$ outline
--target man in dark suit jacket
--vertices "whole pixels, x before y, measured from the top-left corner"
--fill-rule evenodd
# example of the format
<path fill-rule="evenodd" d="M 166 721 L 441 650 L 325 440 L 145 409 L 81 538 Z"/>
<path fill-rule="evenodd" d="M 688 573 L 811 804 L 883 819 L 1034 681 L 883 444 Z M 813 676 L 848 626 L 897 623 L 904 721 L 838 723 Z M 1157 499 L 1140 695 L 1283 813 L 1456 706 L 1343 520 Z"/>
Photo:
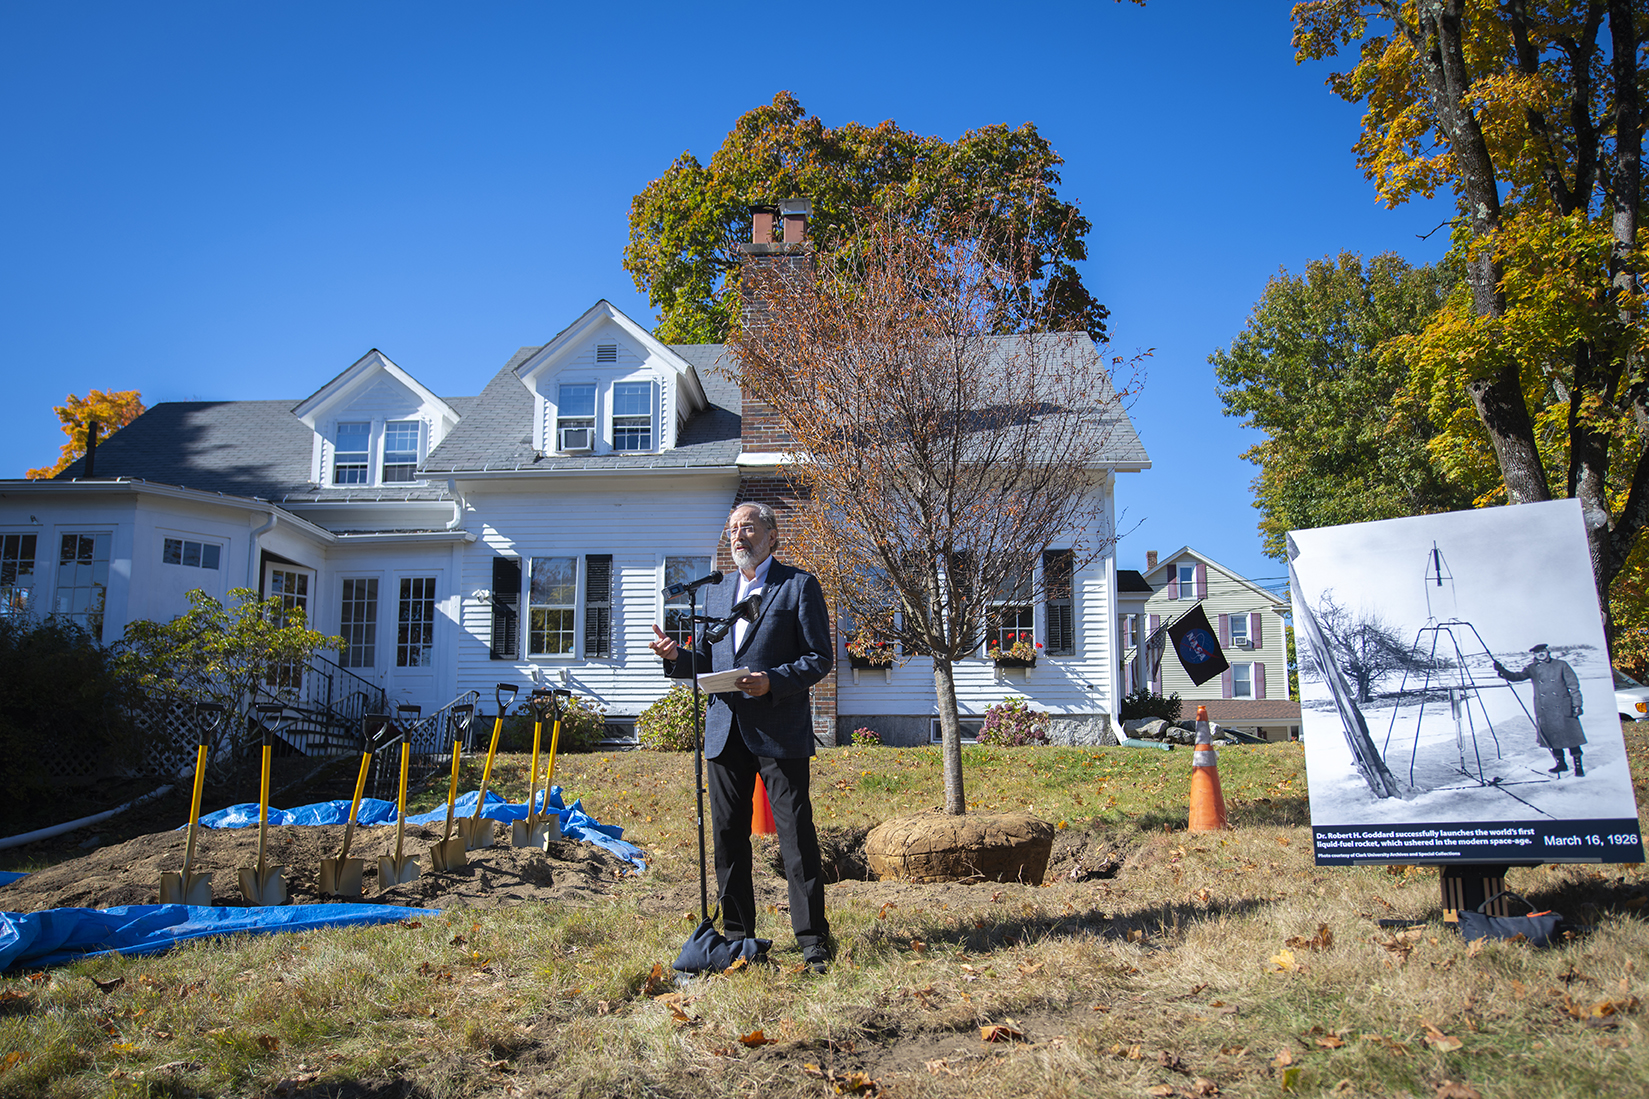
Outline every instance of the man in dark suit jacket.
<path fill-rule="evenodd" d="M 711 695 L 705 717 L 705 744 L 719 895 L 725 935 L 731 940 L 755 935 L 755 909 L 750 838 L 753 794 L 757 773 L 762 776 L 772 807 L 788 883 L 791 922 L 806 965 L 822 973 L 831 954 L 820 857 L 809 792 L 809 761 L 814 749 L 809 691 L 832 668 L 833 648 L 826 604 L 819 582 L 812 575 L 777 561 L 772 555 L 778 543 L 776 514 L 765 504 L 743 504 L 730 514 L 727 533 L 737 571 L 706 591 L 706 615 L 724 618 L 753 595 L 760 599 L 752 618 L 740 618 L 722 641 L 696 646 L 692 661 L 684 659 L 679 645 L 656 626 L 652 650 L 665 661 L 665 674 L 677 677 L 748 666 L 750 674 L 737 680 L 738 690 Z"/>

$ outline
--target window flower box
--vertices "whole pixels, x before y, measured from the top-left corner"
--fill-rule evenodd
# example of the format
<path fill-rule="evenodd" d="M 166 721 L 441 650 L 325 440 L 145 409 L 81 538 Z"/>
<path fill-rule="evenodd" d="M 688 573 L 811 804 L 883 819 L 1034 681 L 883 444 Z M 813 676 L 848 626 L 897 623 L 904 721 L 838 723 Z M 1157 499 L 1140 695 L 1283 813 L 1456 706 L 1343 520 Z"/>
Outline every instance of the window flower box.
<path fill-rule="evenodd" d="M 849 639 L 846 646 L 848 654 L 850 667 L 854 669 L 887 669 L 894 663 L 893 645 L 889 642 L 877 642 L 854 637 Z"/>
<path fill-rule="evenodd" d="M 1001 639 L 993 639 L 989 642 L 987 656 L 1000 668 L 1028 668 L 1035 667 L 1037 658 L 1043 648 L 1042 644 L 1034 642 L 1031 634 L 1027 630 L 1014 634 L 1010 634 Z M 1003 639 L 1010 642 L 1005 647 L 1002 643 Z"/>

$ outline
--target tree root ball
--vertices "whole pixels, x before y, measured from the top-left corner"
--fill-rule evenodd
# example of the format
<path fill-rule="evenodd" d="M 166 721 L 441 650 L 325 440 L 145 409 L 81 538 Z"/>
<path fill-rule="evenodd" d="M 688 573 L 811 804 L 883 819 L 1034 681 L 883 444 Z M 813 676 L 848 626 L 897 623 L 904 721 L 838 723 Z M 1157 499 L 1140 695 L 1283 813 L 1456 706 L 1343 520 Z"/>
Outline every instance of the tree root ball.
<path fill-rule="evenodd" d="M 945 882 L 971 879 L 1039 885 L 1046 871 L 1055 835 L 1054 825 L 1024 813 L 953 816 L 936 811 L 886 821 L 869 832 L 865 840 L 865 854 L 873 874 L 880 880 L 901 879 L 919 882 Z"/>

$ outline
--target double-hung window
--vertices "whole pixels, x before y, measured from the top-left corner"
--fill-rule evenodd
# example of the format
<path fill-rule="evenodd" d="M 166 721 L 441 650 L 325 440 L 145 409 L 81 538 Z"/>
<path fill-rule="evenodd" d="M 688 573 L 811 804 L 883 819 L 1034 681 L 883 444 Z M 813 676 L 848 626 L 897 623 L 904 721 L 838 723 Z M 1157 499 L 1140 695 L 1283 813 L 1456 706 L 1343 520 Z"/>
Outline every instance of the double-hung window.
<path fill-rule="evenodd" d="M 1197 598 L 1196 568 L 1195 564 L 1183 563 L 1177 566 L 1178 587 L 1177 598 L 1181 600 L 1193 600 Z"/>
<path fill-rule="evenodd" d="M 1230 614 L 1228 621 L 1229 636 L 1232 647 L 1245 649 L 1250 647 L 1248 614 Z"/>
<path fill-rule="evenodd" d="M 1253 669 L 1254 665 L 1250 663 L 1236 663 L 1231 666 L 1231 680 L 1232 686 L 1231 697 L 1242 699 L 1255 698 L 1255 690 Z"/>
<path fill-rule="evenodd" d="M 693 635 L 693 625 L 690 619 L 693 595 L 685 592 L 675 596 L 667 596 L 664 605 L 664 633 L 679 644 L 687 644 Z M 666 589 L 677 584 L 684 584 L 708 573 L 710 569 L 710 558 L 706 556 L 666 556 L 664 563 L 664 585 Z"/>
<path fill-rule="evenodd" d="M 654 386 L 652 382 L 626 382 L 613 385 L 613 450 L 618 451 L 650 451 L 654 449 L 653 421 L 655 404 L 654 397 Z"/>
<path fill-rule="evenodd" d="M 528 656 L 574 656 L 576 636 L 577 557 L 535 557 L 531 557 L 530 568 L 528 612 Z"/>
<path fill-rule="evenodd" d="M 555 447 L 561 451 L 586 451 L 594 448 L 596 387 L 593 383 L 562 384 L 558 387 L 556 433 Z"/>
<path fill-rule="evenodd" d="M 382 483 L 402 483 L 416 481 L 416 470 L 419 457 L 420 425 L 417 421 L 405 422 L 390 422 L 385 425 L 382 474 Z"/>
<path fill-rule="evenodd" d="M 337 424 L 334 441 L 333 484 L 344 485 L 370 483 L 370 453 L 372 425 L 366 422 Z"/>
<path fill-rule="evenodd" d="M 0 537 L 0 617 L 27 613 L 33 595 L 37 538 L 36 534 L 7 534 Z"/>
<path fill-rule="evenodd" d="M 1032 579 L 1029 562 L 1017 562 L 1005 578 L 987 610 L 986 633 L 987 650 L 998 647 L 1005 652 L 1020 644 L 1029 649 L 1034 647 L 1034 609 L 1031 602 Z"/>

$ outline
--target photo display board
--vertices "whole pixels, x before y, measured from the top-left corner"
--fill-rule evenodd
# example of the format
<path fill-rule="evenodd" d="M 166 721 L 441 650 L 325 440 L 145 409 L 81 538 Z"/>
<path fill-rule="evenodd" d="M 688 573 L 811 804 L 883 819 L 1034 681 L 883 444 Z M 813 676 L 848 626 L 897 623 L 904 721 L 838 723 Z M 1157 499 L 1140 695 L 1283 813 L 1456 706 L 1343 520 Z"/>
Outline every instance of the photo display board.
<path fill-rule="evenodd" d="M 1317 863 L 1325 865 L 1486 863 L 1643 862 L 1642 838 L 1579 503 L 1564 500 L 1290 532 L 1289 563 L 1313 838 Z"/>

